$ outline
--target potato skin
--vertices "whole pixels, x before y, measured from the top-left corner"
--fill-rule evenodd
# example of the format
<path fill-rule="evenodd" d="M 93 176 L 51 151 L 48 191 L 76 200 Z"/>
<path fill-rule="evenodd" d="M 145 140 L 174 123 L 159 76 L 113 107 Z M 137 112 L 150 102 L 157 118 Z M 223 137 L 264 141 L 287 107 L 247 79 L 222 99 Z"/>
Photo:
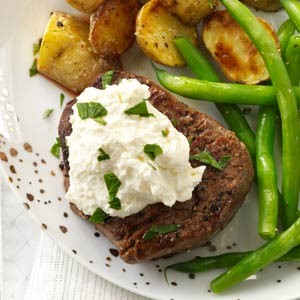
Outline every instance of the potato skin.
<path fill-rule="evenodd" d="M 75 8 L 85 13 L 89 13 L 95 10 L 101 4 L 106 0 L 66 0 L 66 2 Z"/>
<path fill-rule="evenodd" d="M 281 7 L 279 1 L 275 0 L 242 0 L 243 3 L 248 4 L 248 5 L 262 10 L 267 11 L 273 12 L 279 10 Z"/>
<path fill-rule="evenodd" d="M 90 27 L 89 40 L 94 51 L 99 54 L 104 55 L 108 52 L 120 55 L 124 53 L 132 44 L 135 38 L 135 22 L 138 11 L 140 7 L 140 4 L 138 0 L 109 0 L 100 5 L 99 8 L 91 15 L 90 22 Z"/>
<path fill-rule="evenodd" d="M 137 16 L 136 29 L 136 34 L 137 42 L 140 47 L 147 56 L 157 62 L 169 66 L 184 66 L 185 62 L 173 43 L 173 39 L 177 37 L 184 36 L 190 39 L 193 44 L 197 46 L 198 44 L 198 37 L 196 27 L 183 24 L 183 23 L 169 12 L 161 5 L 159 0 L 151 0 L 144 5 Z"/>
<path fill-rule="evenodd" d="M 247 35 L 244 31 L 231 17 L 225 10 L 221 11 L 217 11 L 208 16 L 204 21 L 202 35 L 204 43 L 206 47 L 220 66 L 224 74 L 229 80 L 241 83 L 250 84 L 256 84 L 262 81 L 269 79 L 269 75 L 264 62 L 260 54 Z M 257 18 L 269 33 L 270 37 L 274 39 L 279 49 L 279 45 L 276 34 L 270 24 L 263 19 Z"/>
<path fill-rule="evenodd" d="M 199 23 L 201 19 L 211 13 L 219 4 L 218 0 L 160 0 L 159 2 L 170 12 L 179 18 L 183 23 L 193 25 Z"/>
<path fill-rule="evenodd" d="M 79 93 L 92 83 L 100 73 L 113 69 L 119 69 L 121 65 L 118 58 L 111 55 L 107 57 L 100 57 L 93 52 L 88 40 L 89 24 L 68 14 L 59 12 L 53 12 L 48 22 L 42 41 L 37 62 L 37 68 L 39 72 L 56 81 L 76 93 Z"/>

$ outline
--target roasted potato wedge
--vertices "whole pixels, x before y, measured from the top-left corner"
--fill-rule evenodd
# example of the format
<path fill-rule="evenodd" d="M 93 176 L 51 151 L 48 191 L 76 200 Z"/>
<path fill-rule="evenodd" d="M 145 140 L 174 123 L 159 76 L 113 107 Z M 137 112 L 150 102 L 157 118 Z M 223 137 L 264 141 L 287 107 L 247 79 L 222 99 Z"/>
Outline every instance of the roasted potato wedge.
<path fill-rule="evenodd" d="M 209 50 L 213 57 L 219 64 L 226 77 L 232 81 L 248 84 L 256 84 L 262 81 L 269 79 L 269 75 L 264 62 L 260 54 L 247 35 L 244 31 L 231 17 L 225 10 L 223 11 L 217 11 L 208 16 L 204 21 L 202 35 L 205 46 Z M 270 36 L 270 38 L 275 40 L 279 50 L 279 44 L 275 33 L 271 25 L 264 20 L 258 18 L 258 19 L 268 32 Z"/>
<path fill-rule="evenodd" d="M 266 11 L 271 11 L 271 12 L 279 10 L 281 7 L 279 1 L 275 0 L 242 0 L 242 2 L 249 5 L 250 6 Z"/>
<path fill-rule="evenodd" d="M 138 0 L 109 0 L 100 5 L 96 12 L 91 15 L 89 39 L 90 42 L 94 51 L 99 54 L 105 54 L 109 52 L 119 55 L 125 52 L 132 44 L 135 38 L 135 21 L 140 5 Z"/>
<path fill-rule="evenodd" d="M 120 69 L 120 62 L 118 58 L 114 56 L 109 56 L 105 58 L 97 56 L 92 50 L 88 40 L 89 28 L 89 24 L 68 14 L 59 12 L 54 12 L 49 19 L 42 41 L 37 64 L 37 68 L 39 72 L 56 81 L 77 94 L 82 91 L 93 82 L 99 73 L 107 71 L 111 69 Z"/>
<path fill-rule="evenodd" d="M 89 13 L 97 9 L 97 7 L 105 1 L 106 0 L 66 0 L 67 4 L 68 3 L 75 8 L 85 13 Z"/>
<path fill-rule="evenodd" d="M 193 25 L 197 24 L 202 18 L 206 16 L 214 10 L 218 4 L 218 0 L 160 0 L 159 2 L 170 12 L 177 16 L 183 23 Z"/>
<path fill-rule="evenodd" d="M 161 64 L 169 66 L 184 66 L 185 64 L 184 60 L 173 44 L 173 39 L 177 37 L 184 36 L 188 38 L 196 45 L 198 44 L 198 39 L 196 27 L 183 24 L 183 23 L 169 12 L 160 4 L 159 0 L 151 0 L 145 4 L 139 12 L 136 24 L 136 33 L 137 41 L 140 47 L 148 57 Z"/>

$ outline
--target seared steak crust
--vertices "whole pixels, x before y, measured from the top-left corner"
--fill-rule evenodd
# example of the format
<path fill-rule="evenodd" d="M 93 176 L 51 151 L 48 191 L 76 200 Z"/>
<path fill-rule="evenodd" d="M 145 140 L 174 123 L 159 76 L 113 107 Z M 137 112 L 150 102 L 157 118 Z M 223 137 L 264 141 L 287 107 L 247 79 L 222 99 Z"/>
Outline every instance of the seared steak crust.
<path fill-rule="evenodd" d="M 182 202 L 178 202 L 172 207 L 167 207 L 160 203 L 148 206 L 138 213 L 125 218 L 111 217 L 105 223 L 96 225 L 96 229 L 102 233 L 119 248 L 121 258 L 128 263 L 140 262 L 180 252 L 192 247 L 203 245 L 207 241 L 230 221 L 242 203 L 251 185 L 253 177 L 253 171 L 251 159 L 246 148 L 238 139 L 235 134 L 227 129 L 207 115 L 197 111 L 178 101 L 170 94 L 145 78 L 121 71 L 116 71 L 113 77 L 113 83 L 117 83 L 123 78 L 135 78 L 150 87 L 151 97 L 149 101 L 172 121 L 177 130 L 181 132 L 191 141 L 190 148 L 190 154 L 192 155 L 205 150 L 210 152 L 217 160 L 226 155 L 230 155 L 231 159 L 224 169 L 220 171 L 208 166 L 205 171 L 202 182 L 194 189 L 192 199 Z M 59 126 L 59 134 L 62 146 L 66 189 L 68 189 L 69 182 L 68 173 L 69 168 L 68 159 L 68 149 L 65 142 L 65 137 L 71 134 L 72 128 L 68 118 L 73 113 L 72 106 L 77 100 L 73 100 L 67 104 L 62 115 Z M 156 236 L 147 242 L 143 238 L 143 234 L 153 225 L 172 223 L 182 225 L 176 232 Z M 70 203 L 72 210 L 85 219 L 89 217 L 77 208 L 75 204 Z M 93 86 L 101 88 L 101 76 Z M 195 161 L 190 161 L 194 167 L 201 163 Z"/>

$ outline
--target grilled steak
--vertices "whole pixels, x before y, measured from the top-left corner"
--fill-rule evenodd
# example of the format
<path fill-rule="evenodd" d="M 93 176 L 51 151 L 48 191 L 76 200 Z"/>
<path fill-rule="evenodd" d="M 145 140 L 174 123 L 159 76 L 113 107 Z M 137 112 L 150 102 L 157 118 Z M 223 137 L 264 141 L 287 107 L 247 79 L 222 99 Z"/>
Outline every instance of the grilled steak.
<path fill-rule="evenodd" d="M 178 202 L 172 207 L 165 206 L 161 203 L 149 205 L 138 213 L 125 218 L 111 217 L 104 223 L 95 225 L 97 229 L 119 248 L 121 258 L 128 263 L 136 263 L 180 252 L 192 247 L 203 245 L 215 234 L 223 228 L 232 218 L 242 203 L 250 187 L 253 177 L 253 171 L 251 159 L 246 148 L 238 139 L 235 134 L 227 129 L 207 115 L 197 111 L 176 100 L 173 96 L 145 78 L 121 71 L 114 72 L 112 83 L 117 83 L 123 78 L 135 78 L 150 87 L 151 97 L 149 101 L 172 121 L 177 130 L 181 132 L 191 141 L 190 148 L 191 155 L 207 150 L 218 160 L 227 154 L 232 158 L 222 171 L 209 166 L 205 170 L 202 181 L 194 190 L 192 198 L 184 202 Z M 66 145 L 66 136 L 71 135 L 72 129 L 69 118 L 73 112 L 72 107 L 77 100 L 71 100 L 64 109 L 59 126 L 59 133 L 63 154 L 65 182 L 66 190 L 69 185 L 69 178 L 68 149 Z M 154 225 L 169 224 L 181 224 L 179 228 L 174 232 L 161 235 L 156 235 L 153 239 L 146 241 L 143 238 L 144 233 Z M 77 208 L 75 204 L 71 203 L 71 209 L 84 219 L 90 218 Z M 101 88 L 101 77 L 95 82 L 94 87 Z M 194 167 L 200 165 L 198 161 L 190 161 Z"/>

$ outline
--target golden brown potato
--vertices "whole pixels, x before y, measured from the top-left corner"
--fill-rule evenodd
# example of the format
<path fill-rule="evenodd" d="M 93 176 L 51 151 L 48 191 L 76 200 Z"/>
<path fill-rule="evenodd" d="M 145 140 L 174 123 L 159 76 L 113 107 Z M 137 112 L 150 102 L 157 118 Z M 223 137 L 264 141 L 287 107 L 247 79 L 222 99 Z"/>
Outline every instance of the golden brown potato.
<path fill-rule="evenodd" d="M 132 44 L 135 38 L 134 34 L 135 30 L 135 21 L 140 5 L 138 0 L 110 0 L 103 3 L 91 17 L 89 39 L 93 49 L 96 53 L 103 54 L 109 52 L 120 55 L 126 51 Z"/>
<path fill-rule="evenodd" d="M 78 94 L 93 82 L 99 73 L 114 69 L 120 68 L 120 63 L 118 57 L 112 56 L 105 58 L 101 58 L 92 51 L 88 38 L 89 28 L 89 24 L 68 14 L 59 12 L 54 12 L 51 16 L 48 22 L 42 41 L 37 64 L 38 71 Z"/>
<path fill-rule="evenodd" d="M 106 0 L 66 0 L 70 5 L 79 10 L 86 13 L 89 13 L 95 10 L 101 4 Z"/>
<path fill-rule="evenodd" d="M 218 0 L 160 0 L 159 2 L 170 12 L 177 16 L 183 23 L 193 25 L 197 24 L 202 18 L 206 16 L 214 10 L 219 3 Z"/>
<path fill-rule="evenodd" d="M 204 22 L 202 34 L 204 43 L 214 58 L 219 64 L 222 70 L 228 79 L 236 82 L 248 84 L 256 84 L 262 81 L 269 79 L 269 75 L 264 62 L 260 54 L 247 35 L 243 30 L 231 17 L 226 11 L 216 11 L 207 17 Z M 268 32 L 270 36 L 270 38 L 275 40 L 279 49 L 279 44 L 275 33 L 271 25 L 264 20 L 258 18 L 258 19 Z"/>
<path fill-rule="evenodd" d="M 243 0 L 241 1 L 255 8 L 261 9 L 265 11 L 276 11 L 280 9 L 281 7 L 279 1 L 275 0 Z"/>
<path fill-rule="evenodd" d="M 195 26 L 189 26 L 182 23 L 159 3 L 159 0 L 151 0 L 145 4 L 139 12 L 136 25 L 136 33 L 137 41 L 140 47 L 148 57 L 159 63 L 169 66 L 184 66 L 185 64 L 184 60 L 176 48 L 173 43 L 173 39 L 177 37 L 184 36 L 188 38 L 197 46 L 198 42 L 198 38 L 196 28 Z"/>

